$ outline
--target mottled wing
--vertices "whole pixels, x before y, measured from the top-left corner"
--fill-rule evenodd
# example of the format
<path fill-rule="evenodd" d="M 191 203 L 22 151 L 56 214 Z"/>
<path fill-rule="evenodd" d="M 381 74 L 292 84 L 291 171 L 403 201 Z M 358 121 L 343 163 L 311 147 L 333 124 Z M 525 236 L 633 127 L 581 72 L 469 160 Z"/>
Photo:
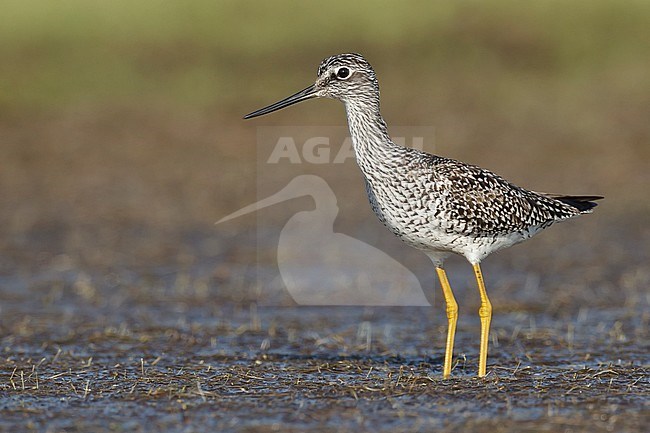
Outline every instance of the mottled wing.
<path fill-rule="evenodd" d="M 421 179 L 420 188 L 425 189 L 425 195 L 432 219 L 442 222 L 447 231 L 464 235 L 483 236 L 503 235 L 516 232 L 524 232 L 537 227 L 543 228 L 555 222 L 579 215 L 581 210 L 559 200 L 524 189 L 510 183 L 501 177 L 485 169 L 454 160 L 417 152 L 417 157 L 410 156 L 410 171 L 415 179 Z"/>

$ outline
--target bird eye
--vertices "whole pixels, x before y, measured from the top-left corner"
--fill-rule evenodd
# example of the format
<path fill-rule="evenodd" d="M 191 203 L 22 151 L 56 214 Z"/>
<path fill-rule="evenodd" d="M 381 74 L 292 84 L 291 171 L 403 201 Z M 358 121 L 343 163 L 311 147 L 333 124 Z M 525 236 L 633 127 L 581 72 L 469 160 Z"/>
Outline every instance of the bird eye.
<path fill-rule="evenodd" d="M 350 76 L 350 72 L 349 68 L 345 67 L 340 67 L 336 72 L 336 77 L 340 79 L 345 79 L 349 77 Z"/>

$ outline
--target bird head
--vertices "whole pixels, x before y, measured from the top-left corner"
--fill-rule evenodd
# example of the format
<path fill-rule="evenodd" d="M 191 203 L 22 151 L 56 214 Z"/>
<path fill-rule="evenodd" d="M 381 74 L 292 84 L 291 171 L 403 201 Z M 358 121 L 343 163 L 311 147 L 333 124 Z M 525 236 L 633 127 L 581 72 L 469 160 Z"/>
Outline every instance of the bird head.
<path fill-rule="evenodd" d="M 308 99 L 322 97 L 336 99 L 348 104 L 354 103 L 378 106 L 379 98 L 379 88 L 376 76 L 372 67 L 360 54 L 349 53 L 332 56 L 323 60 L 319 66 L 315 83 L 300 91 L 280 101 L 246 115 L 243 119 L 247 119 L 270 113 Z"/>

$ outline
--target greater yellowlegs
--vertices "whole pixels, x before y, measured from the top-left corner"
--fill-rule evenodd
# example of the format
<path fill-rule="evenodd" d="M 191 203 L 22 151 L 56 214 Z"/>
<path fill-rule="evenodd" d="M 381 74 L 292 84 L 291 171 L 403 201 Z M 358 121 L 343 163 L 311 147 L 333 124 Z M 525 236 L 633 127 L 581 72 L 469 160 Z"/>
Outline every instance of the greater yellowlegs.
<path fill-rule="evenodd" d="M 554 223 L 591 212 L 600 196 L 575 196 L 538 193 L 521 188 L 482 168 L 395 144 L 388 135 L 386 125 L 380 113 L 379 85 L 373 68 L 361 55 L 353 53 L 333 56 L 323 60 L 318 69 L 316 83 L 276 103 L 246 115 L 245 119 L 263 115 L 311 98 L 322 97 L 337 99 L 344 103 L 357 162 L 364 176 L 366 190 L 372 209 L 382 223 L 405 243 L 426 253 L 434 264 L 445 297 L 448 326 L 443 376 L 448 377 L 451 373 L 454 339 L 458 313 L 458 307 L 443 267 L 444 260 L 452 253 L 462 255 L 472 264 L 481 300 L 479 311 L 481 327 L 478 376 L 485 377 L 492 306 L 488 298 L 479 263 L 491 253 L 526 240 Z"/>

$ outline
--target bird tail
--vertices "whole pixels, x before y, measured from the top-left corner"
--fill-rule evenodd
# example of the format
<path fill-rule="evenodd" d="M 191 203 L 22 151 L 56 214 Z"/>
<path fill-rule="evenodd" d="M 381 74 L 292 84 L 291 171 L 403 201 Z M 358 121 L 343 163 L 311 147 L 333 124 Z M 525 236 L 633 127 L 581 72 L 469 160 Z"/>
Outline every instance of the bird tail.
<path fill-rule="evenodd" d="M 569 195 L 549 194 L 545 194 L 546 196 L 562 202 L 577 209 L 581 213 L 589 213 L 592 209 L 598 205 L 595 201 L 605 198 L 602 196 L 575 196 Z"/>

